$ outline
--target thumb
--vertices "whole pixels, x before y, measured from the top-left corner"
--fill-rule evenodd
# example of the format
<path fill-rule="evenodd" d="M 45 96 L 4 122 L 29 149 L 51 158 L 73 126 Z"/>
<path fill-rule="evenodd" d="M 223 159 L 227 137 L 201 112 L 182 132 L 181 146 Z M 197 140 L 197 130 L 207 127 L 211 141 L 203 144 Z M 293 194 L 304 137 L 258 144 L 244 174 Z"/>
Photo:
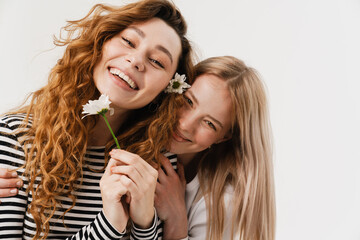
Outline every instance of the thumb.
<path fill-rule="evenodd" d="M 178 171 L 177 170 L 181 183 L 185 186 L 186 184 L 185 173 L 183 164 L 181 162 L 177 162 L 177 169 Z"/>

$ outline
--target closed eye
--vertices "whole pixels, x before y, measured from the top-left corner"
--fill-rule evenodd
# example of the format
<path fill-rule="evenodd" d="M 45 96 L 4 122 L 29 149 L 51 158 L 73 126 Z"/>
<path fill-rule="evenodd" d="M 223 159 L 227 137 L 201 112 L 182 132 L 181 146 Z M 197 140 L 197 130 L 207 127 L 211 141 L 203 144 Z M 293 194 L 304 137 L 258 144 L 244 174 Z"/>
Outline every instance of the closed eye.
<path fill-rule="evenodd" d="M 185 100 L 187 103 L 188 104 L 191 106 L 193 106 L 193 103 L 191 99 L 190 99 L 185 95 L 183 95 L 185 99 Z"/>
<path fill-rule="evenodd" d="M 122 37 L 123 41 L 125 41 L 130 47 L 134 48 L 135 46 L 130 40 L 124 37 Z"/>
<path fill-rule="evenodd" d="M 211 121 L 205 120 L 205 123 L 211 128 L 216 131 L 217 130 L 215 126 Z"/>
<path fill-rule="evenodd" d="M 164 65 L 160 62 L 157 60 L 150 58 L 149 59 L 150 61 L 155 64 L 161 68 L 164 68 Z"/>

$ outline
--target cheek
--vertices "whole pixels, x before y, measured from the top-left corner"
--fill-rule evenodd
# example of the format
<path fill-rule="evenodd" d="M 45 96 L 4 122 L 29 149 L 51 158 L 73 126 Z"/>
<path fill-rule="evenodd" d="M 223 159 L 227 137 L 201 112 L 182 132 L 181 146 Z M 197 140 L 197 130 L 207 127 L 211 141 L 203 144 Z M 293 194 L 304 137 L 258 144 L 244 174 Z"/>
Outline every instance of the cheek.
<path fill-rule="evenodd" d="M 196 141 L 199 147 L 203 150 L 209 147 L 216 142 L 216 135 L 211 132 L 207 130 L 202 130 L 204 131 L 199 131 L 196 137 Z"/>
<path fill-rule="evenodd" d="M 153 94 L 157 95 L 167 87 L 170 81 L 170 76 L 161 74 L 152 74 L 148 82 L 149 88 L 149 89 Z"/>
<path fill-rule="evenodd" d="M 93 73 L 93 80 L 97 88 L 99 89 L 99 86 L 101 86 L 101 83 L 99 74 L 99 70 L 100 66 L 99 68 L 100 63 L 98 63 L 95 67 Z"/>
<path fill-rule="evenodd" d="M 161 93 L 164 88 L 163 88 L 160 86 L 154 86 L 150 88 L 149 88 L 147 92 L 145 94 L 144 99 L 150 99 L 149 102 L 150 102 L 154 99 Z"/>
<path fill-rule="evenodd" d="M 164 89 L 167 87 L 173 75 L 171 74 L 167 74 L 169 73 L 162 75 L 161 77 L 157 78 L 158 80 L 156 81 L 156 85 L 160 86 L 159 87 L 159 88 Z"/>

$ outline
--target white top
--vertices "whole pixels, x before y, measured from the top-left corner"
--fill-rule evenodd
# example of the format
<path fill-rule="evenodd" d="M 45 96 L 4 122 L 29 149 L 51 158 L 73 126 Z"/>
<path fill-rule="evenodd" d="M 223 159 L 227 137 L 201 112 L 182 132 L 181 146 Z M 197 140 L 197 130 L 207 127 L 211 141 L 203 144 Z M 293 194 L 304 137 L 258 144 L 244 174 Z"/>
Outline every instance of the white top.
<path fill-rule="evenodd" d="M 188 222 L 188 237 L 183 239 L 196 240 L 202 240 L 206 239 L 207 229 L 207 222 L 212 220 L 208 218 L 208 213 L 207 213 L 205 200 L 203 196 L 197 201 L 196 200 L 200 187 L 198 176 L 196 175 L 194 179 L 186 185 L 186 192 L 185 196 L 187 212 Z M 231 233 L 231 222 L 230 222 L 232 211 L 232 207 L 230 203 L 233 192 L 233 188 L 229 185 L 226 189 L 224 198 L 226 209 L 225 223 L 225 227 L 223 237 L 224 240 L 230 239 Z M 239 239 L 239 235 L 237 234 L 234 239 Z"/>

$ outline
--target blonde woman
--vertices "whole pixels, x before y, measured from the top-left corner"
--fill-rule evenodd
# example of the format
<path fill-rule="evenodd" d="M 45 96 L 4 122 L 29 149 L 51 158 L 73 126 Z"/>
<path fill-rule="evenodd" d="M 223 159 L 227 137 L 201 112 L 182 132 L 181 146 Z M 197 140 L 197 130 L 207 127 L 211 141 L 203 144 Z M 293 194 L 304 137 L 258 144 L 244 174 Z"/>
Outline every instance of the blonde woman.
<path fill-rule="evenodd" d="M 184 95 L 186 103 L 178 112 L 178 120 L 171 143 L 171 152 L 177 153 L 177 157 L 183 168 L 179 167 L 178 175 L 173 169 L 167 159 L 163 159 L 163 169 L 159 169 L 159 182 L 156 188 L 155 205 L 159 216 L 164 220 L 163 239 L 185 239 L 198 240 L 209 239 L 213 240 L 230 239 L 253 240 L 275 240 L 275 210 L 274 185 L 272 163 L 272 149 L 267 100 L 263 84 L 255 70 L 247 66 L 241 61 L 233 57 L 226 56 L 210 58 L 197 64 L 195 68 L 195 80 L 192 86 Z"/>
<path fill-rule="evenodd" d="M 130 174 L 120 177 L 110 173 L 105 174 L 114 181 L 102 181 L 101 188 L 99 185 L 106 163 L 105 159 L 109 152 L 106 146 L 113 139 L 104 121 L 95 116 L 82 118 L 82 106 L 90 100 L 96 99 L 102 94 L 108 95 L 115 110 L 114 115 L 106 114 L 115 133 L 119 134 L 139 123 L 151 118 L 155 112 L 152 106 L 162 102 L 164 97 L 160 94 L 176 73 L 191 75 L 192 67 L 191 48 L 186 36 L 186 24 L 180 13 L 173 4 L 165 0 L 145 0 L 118 7 L 97 5 L 82 19 L 70 22 L 64 29 L 67 34 L 66 38 L 55 41 L 57 45 L 66 46 L 65 52 L 50 73 L 48 85 L 33 93 L 29 105 L 2 116 L 0 120 L 0 167 L 15 170 L 21 176 L 23 184 L 16 196 L 1 199 L 0 216 L 2 223 L 0 227 L 0 239 L 113 239 L 130 238 L 130 233 L 125 231 L 130 218 L 133 226 L 131 233 L 134 238 L 155 238 L 157 217 L 154 208 L 154 194 L 157 178 L 157 172 L 150 164 L 151 160 L 157 159 L 162 145 L 153 146 L 153 142 L 166 142 L 158 134 L 154 136 L 150 133 L 149 138 L 156 140 L 143 143 L 143 148 L 133 152 L 122 151 L 122 160 L 142 173 L 142 178 L 135 178 Z M 132 196 L 126 202 L 119 199 L 125 194 Z M 122 146 L 132 145 L 131 138 L 129 142 L 123 142 Z M 134 189 L 134 185 L 147 187 Z M 114 182 L 116 187 L 110 187 Z M 146 198 L 141 197 L 144 193 Z"/>

